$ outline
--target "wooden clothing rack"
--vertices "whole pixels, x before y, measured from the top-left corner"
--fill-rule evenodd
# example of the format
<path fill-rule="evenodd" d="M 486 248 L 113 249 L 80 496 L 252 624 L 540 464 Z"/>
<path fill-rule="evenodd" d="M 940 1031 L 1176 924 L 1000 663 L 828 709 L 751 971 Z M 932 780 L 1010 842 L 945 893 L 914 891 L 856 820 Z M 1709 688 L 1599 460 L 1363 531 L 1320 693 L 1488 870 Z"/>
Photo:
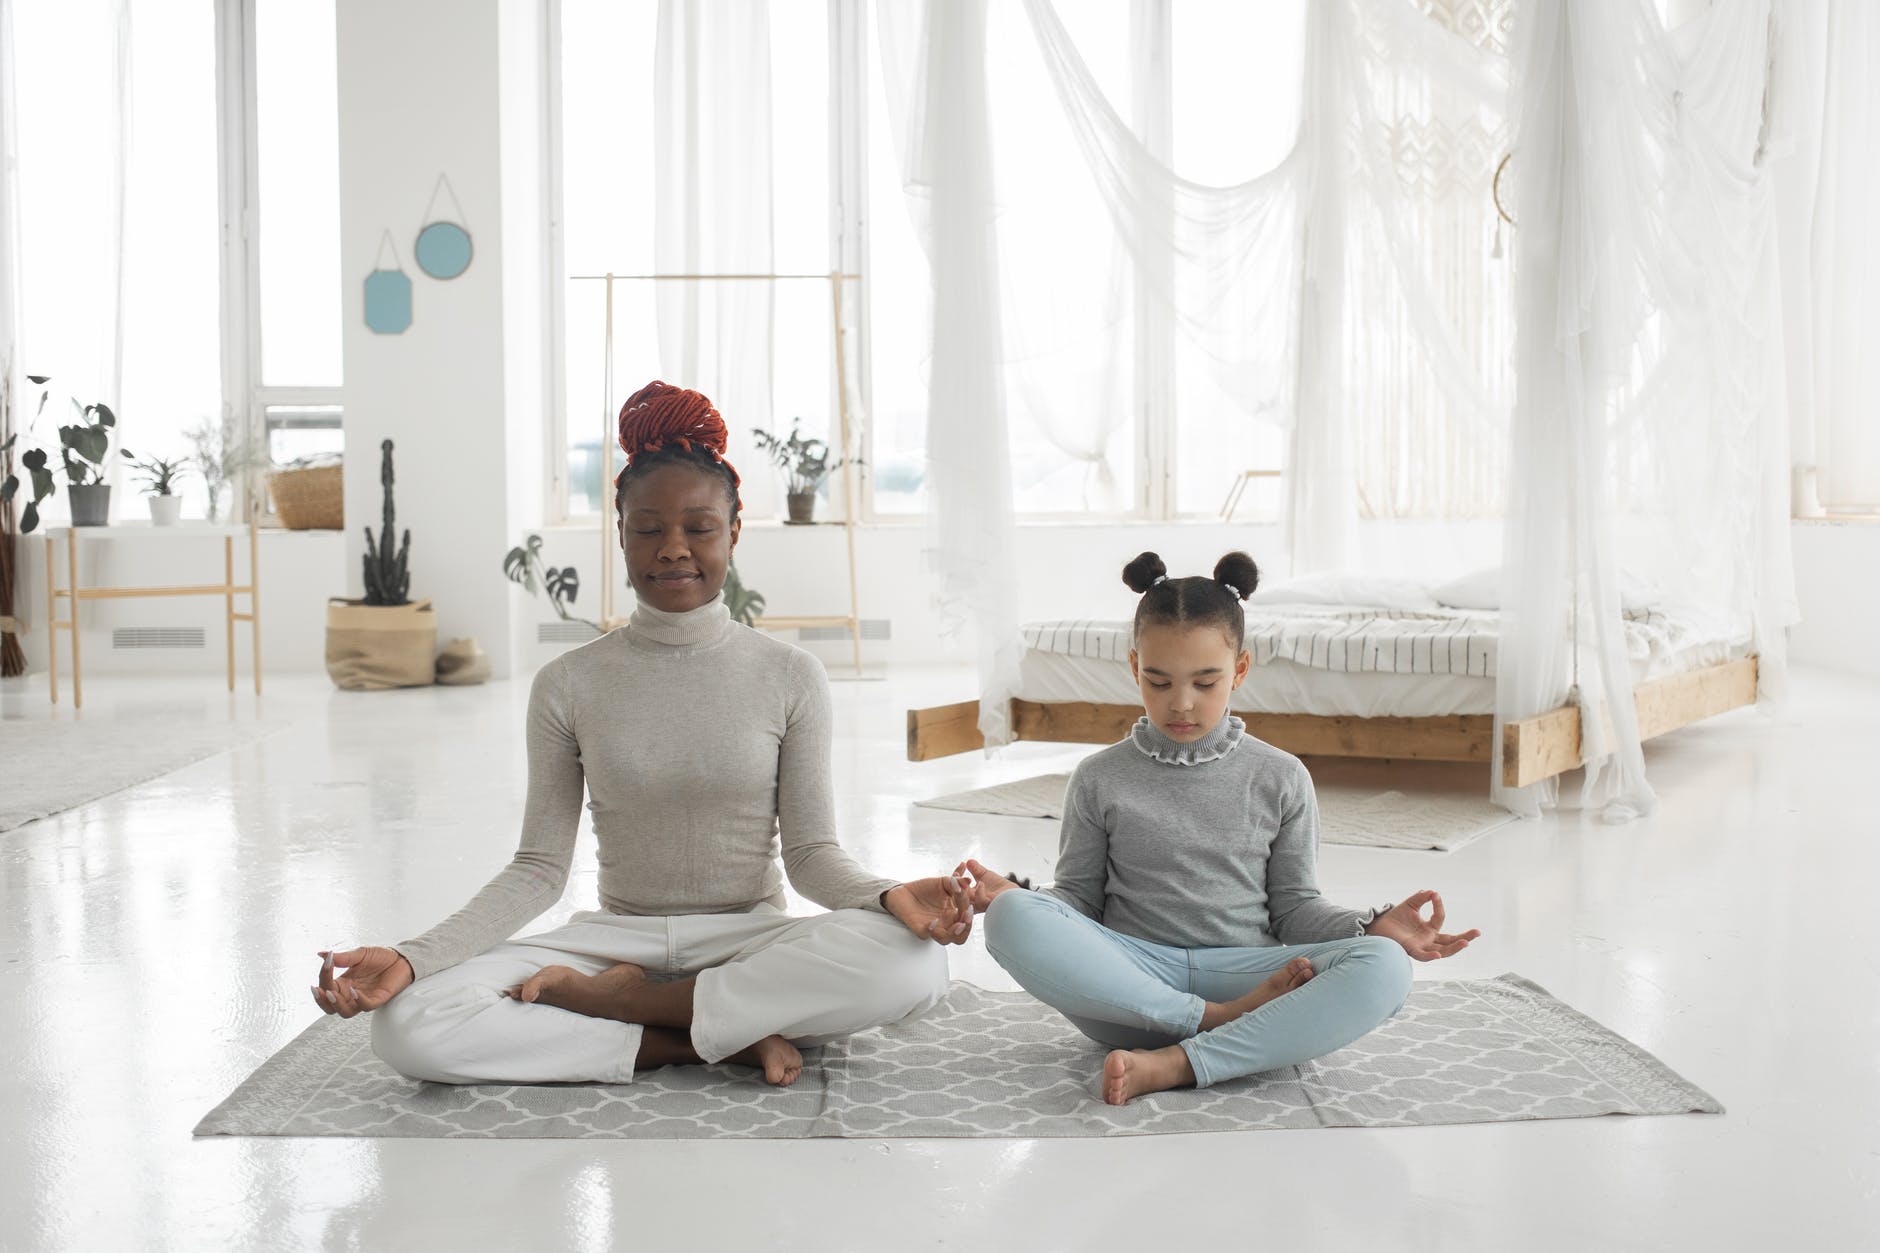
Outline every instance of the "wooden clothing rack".
<path fill-rule="evenodd" d="M 821 282 L 829 285 L 843 486 L 842 525 L 845 532 L 848 567 L 848 611 L 847 615 L 760 616 L 754 624 L 762 630 L 787 630 L 833 626 L 845 628 L 851 637 L 856 677 L 862 674 L 856 547 L 856 485 L 854 460 L 850 455 L 852 434 L 851 391 L 844 330 L 844 291 L 848 284 L 861 281 L 861 274 L 833 270 L 827 273 L 677 273 L 573 275 L 572 280 L 605 283 L 605 315 L 602 430 L 602 471 L 603 495 L 612 483 L 615 471 L 617 405 L 614 388 L 613 367 L 615 284 L 629 282 L 721 283 L 726 282 Z M 615 611 L 614 551 L 618 540 L 613 528 L 611 510 L 603 505 L 600 511 L 601 578 L 601 629 L 612 630 L 626 620 Z"/>

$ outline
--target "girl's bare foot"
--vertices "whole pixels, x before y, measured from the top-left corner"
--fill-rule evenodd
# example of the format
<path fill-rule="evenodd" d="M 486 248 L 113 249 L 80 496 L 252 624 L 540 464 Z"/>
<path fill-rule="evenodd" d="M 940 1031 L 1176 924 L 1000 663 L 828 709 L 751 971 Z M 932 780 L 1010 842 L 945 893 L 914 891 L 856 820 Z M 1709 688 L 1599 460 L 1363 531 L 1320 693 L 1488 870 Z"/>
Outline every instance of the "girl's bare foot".
<path fill-rule="evenodd" d="M 620 963 L 596 975 L 588 976 L 567 966 L 555 965 L 544 967 L 518 987 L 507 989 L 503 994 L 528 1003 L 550 1005 L 593 1017 L 623 1021 L 636 1021 L 628 1016 L 631 995 L 648 981 L 643 967 L 629 963 Z"/>
<path fill-rule="evenodd" d="M 1185 1051 L 1177 1045 L 1155 1050 L 1116 1050 L 1109 1053 L 1105 1061 L 1102 1079 L 1103 1100 L 1110 1105 L 1123 1105 L 1136 1096 L 1195 1084 L 1195 1076 Z"/>
<path fill-rule="evenodd" d="M 799 1051 L 788 1041 L 779 1035 L 770 1035 L 725 1060 L 730 1062 L 762 1069 L 767 1083 L 778 1086 L 789 1086 L 799 1079 L 803 1068 L 803 1060 Z"/>
<path fill-rule="evenodd" d="M 1200 1030 L 1210 1030 L 1233 1020 L 1304 984 L 1315 976 L 1310 961 L 1302 956 L 1292 960 L 1245 995 L 1230 1002 L 1219 1003 L 1209 1002 L 1204 1010 Z"/>

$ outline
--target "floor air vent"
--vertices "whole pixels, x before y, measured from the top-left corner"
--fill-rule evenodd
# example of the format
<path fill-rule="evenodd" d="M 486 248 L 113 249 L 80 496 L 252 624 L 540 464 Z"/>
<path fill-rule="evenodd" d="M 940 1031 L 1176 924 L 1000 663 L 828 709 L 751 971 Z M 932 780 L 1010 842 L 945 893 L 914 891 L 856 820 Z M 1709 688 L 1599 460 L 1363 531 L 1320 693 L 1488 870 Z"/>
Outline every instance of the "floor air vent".
<path fill-rule="evenodd" d="M 205 629 L 200 627 L 121 627 L 113 630 L 112 643 L 113 649 L 205 649 Z"/>

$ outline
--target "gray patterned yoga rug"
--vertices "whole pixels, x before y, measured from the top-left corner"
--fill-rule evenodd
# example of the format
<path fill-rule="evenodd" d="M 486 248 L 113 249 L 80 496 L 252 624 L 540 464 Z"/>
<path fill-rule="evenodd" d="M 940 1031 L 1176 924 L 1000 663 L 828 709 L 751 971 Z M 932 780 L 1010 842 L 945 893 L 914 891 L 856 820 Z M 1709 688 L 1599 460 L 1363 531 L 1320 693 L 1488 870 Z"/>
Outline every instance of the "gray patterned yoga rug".
<path fill-rule="evenodd" d="M 1103 1104 L 1094 1084 L 1105 1052 L 1027 994 L 985 990 L 957 981 L 942 1004 L 922 1017 L 807 1053 L 805 1073 L 791 1089 L 770 1089 L 741 1067 L 680 1067 L 647 1073 L 631 1085 L 446 1086 L 405 1080 L 372 1055 L 367 1018 L 319 1020 L 264 1064 L 195 1128 L 195 1135 L 340 1136 L 487 1138 L 864 1138 L 1069 1137 L 1351 1126 L 1371 1127 L 1722 1111 L 1720 1104 L 1647 1053 L 1514 974 L 1495 979 L 1419 982 L 1400 1016 L 1353 1046 L 1310 1063 L 1197 1090 L 1165 1091 L 1116 1108 Z"/>
<path fill-rule="evenodd" d="M 1492 803 L 1486 796 L 1429 790 L 1405 791 L 1315 777 L 1322 843 L 1416 850 L 1453 851 L 1487 832 L 1517 819 L 1516 815 Z M 914 802 L 922 807 L 1043 819 L 1061 818 L 1069 774 L 1043 775 Z"/>

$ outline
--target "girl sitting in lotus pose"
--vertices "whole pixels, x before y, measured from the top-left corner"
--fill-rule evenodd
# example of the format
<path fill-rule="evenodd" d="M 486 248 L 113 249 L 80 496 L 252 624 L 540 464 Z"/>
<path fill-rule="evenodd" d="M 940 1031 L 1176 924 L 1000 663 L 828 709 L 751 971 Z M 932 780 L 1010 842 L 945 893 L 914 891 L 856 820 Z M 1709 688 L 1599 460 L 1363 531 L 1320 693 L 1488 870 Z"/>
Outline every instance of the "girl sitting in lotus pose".
<path fill-rule="evenodd" d="M 987 949 L 1024 989 L 1065 1015 L 1085 1035 L 1111 1047 L 1102 1072 L 1103 1099 L 1117 1106 L 1142 1093 L 1212 1083 L 1302 1062 L 1335 1051 L 1370 1032 L 1401 1009 L 1411 986 L 1409 957 L 1425 961 L 1454 955 L 1481 933 L 1446 934 L 1440 895 L 1424 890 L 1397 904 L 1356 911 L 1324 900 L 1316 884 L 1318 821 L 1312 781 L 1300 760 L 1249 735 L 1227 704 L 1250 670 L 1241 603 L 1258 583 L 1254 560 L 1236 551 L 1217 562 L 1213 577 L 1168 578 L 1162 559 L 1146 552 L 1124 567 L 1124 581 L 1139 594 L 1130 659 L 1146 712 L 1126 739 L 1083 760 L 1069 783 L 1054 885 L 1028 892 L 971 859 L 955 872 L 972 876 L 974 908 L 986 911 Z"/>

